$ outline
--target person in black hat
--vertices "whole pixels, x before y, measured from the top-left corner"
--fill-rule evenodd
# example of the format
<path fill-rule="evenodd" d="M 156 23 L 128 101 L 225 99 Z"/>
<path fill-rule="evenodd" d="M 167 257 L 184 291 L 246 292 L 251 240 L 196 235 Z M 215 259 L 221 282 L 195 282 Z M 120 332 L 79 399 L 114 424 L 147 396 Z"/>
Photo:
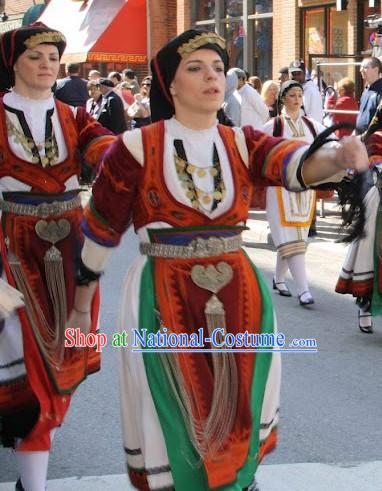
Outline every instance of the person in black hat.
<path fill-rule="evenodd" d="M 123 296 L 120 328 L 128 332 L 129 339 L 136 340 L 138 352 L 121 348 L 121 393 L 125 451 L 130 479 L 138 490 L 170 489 L 208 491 L 214 489 L 251 489 L 255 472 L 264 455 L 276 446 L 279 401 L 280 361 L 278 352 L 266 353 L 255 357 L 253 351 L 242 353 L 223 349 L 230 338 L 234 342 L 257 333 L 274 333 L 272 304 L 263 280 L 241 248 L 241 233 L 248 216 L 254 183 L 273 183 L 303 190 L 306 185 L 333 175 L 342 178 L 344 167 L 365 168 L 366 153 L 362 143 L 352 137 L 341 149 L 324 149 L 302 163 L 308 145 L 269 136 L 248 126 L 242 130 L 217 124 L 217 113 L 223 104 L 228 60 L 225 40 L 212 31 L 191 29 L 171 40 L 160 50 L 151 62 L 152 81 L 150 99 L 153 124 L 125 133 L 108 151 L 94 186 L 83 229 L 87 237 L 82 255 L 83 272 L 99 273 L 105 268 L 111 247 L 116 247 L 132 222 L 140 240 L 140 255 L 129 270 Z M 78 287 L 77 294 L 85 311 L 89 308 L 95 281 L 85 287 Z M 188 351 L 149 352 L 148 338 L 156 348 L 169 346 L 169 333 L 176 346 Z M 194 349 L 198 332 L 203 339 L 201 346 L 213 350 L 207 354 Z M 75 324 L 83 322 L 74 310 L 68 322 Z"/>
<path fill-rule="evenodd" d="M 51 89 L 59 72 L 60 59 L 66 44 L 62 33 L 39 23 L 6 32 L 0 37 L 0 153 L 0 209 L 2 225 L 0 232 L 0 273 L 2 280 L 23 294 L 24 306 L 0 322 L 0 443 L 13 448 L 20 474 L 16 490 L 45 491 L 50 446 L 56 429 L 62 424 L 75 389 L 87 375 L 99 369 L 99 355 L 86 348 L 80 354 L 64 344 L 67 313 L 76 307 L 74 295 L 75 286 L 76 262 L 83 239 L 79 227 L 82 216 L 81 201 L 79 194 L 80 153 L 89 164 L 96 166 L 106 148 L 116 138 L 86 114 L 85 108 L 73 108 L 55 99 Z M 95 333 L 98 317 L 98 302 L 96 296 L 91 310 L 86 315 L 91 332 Z"/>
<path fill-rule="evenodd" d="M 286 81 L 289 80 L 289 70 L 288 66 L 283 66 L 285 67 L 280 68 L 278 72 L 278 79 L 280 86 Z"/>
<path fill-rule="evenodd" d="M 300 83 L 304 87 L 303 108 L 305 115 L 312 118 L 317 121 L 322 123 L 323 119 L 323 101 L 319 90 L 316 84 L 311 80 L 306 78 L 306 72 L 305 63 L 301 60 L 294 60 L 289 67 L 289 74 L 291 79 Z"/>
<path fill-rule="evenodd" d="M 109 78 L 100 78 L 99 81 L 100 88 L 102 95 L 102 106 L 98 118 L 98 122 L 116 134 L 123 133 L 127 128 L 126 122 L 123 102 L 120 96 L 114 92 L 114 84 Z"/>

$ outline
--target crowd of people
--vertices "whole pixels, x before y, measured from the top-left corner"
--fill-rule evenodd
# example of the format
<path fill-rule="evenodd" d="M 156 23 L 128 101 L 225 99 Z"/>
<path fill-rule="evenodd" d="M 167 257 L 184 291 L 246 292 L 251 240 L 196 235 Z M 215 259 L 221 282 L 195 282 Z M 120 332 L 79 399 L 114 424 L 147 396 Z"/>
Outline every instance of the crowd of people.
<path fill-rule="evenodd" d="M 150 123 L 150 97 L 151 75 L 145 76 L 139 84 L 134 70 L 127 68 L 120 73 L 115 71 L 110 72 L 106 77 L 102 77 L 100 72 L 96 70 L 90 70 L 88 74 L 88 81 L 80 77 L 80 65 L 76 63 L 66 63 L 66 70 L 67 78 L 58 79 L 54 92 L 56 98 L 65 103 L 75 107 L 81 106 L 86 108 L 87 112 L 95 119 L 115 134 L 120 134 L 127 130 L 141 127 Z"/>
<path fill-rule="evenodd" d="M 217 327 L 236 335 L 277 332 L 271 298 L 262 277 L 241 247 L 241 238 L 256 189 L 266 188 L 266 207 L 277 256 L 273 287 L 281 296 L 291 296 L 285 277 L 288 267 L 296 283 L 300 306 L 307 307 L 314 302 L 308 286 L 304 258 L 308 231 L 315 211 L 315 189 L 349 181 L 381 158 L 381 134 L 370 134 L 365 144 L 354 135 L 317 148 L 312 145 L 324 130 L 322 98 L 316 84 L 308 78 L 304 63 L 298 59 L 280 71 L 280 81 L 260 81 L 236 67 L 230 68 L 224 39 L 210 31 L 190 29 L 168 42 L 151 61 L 151 74 L 138 82 L 131 68 L 104 76 L 94 69 L 82 80 L 77 64 L 68 64 L 66 78 L 56 81 L 66 40 L 62 34 L 39 23 L 4 33 L 0 38 L 0 129 L 0 207 L 2 226 L 0 230 L 0 284 L 4 293 L 0 300 L 0 439 L 4 445 L 14 447 L 20 475 L 16 490 L 45 491 L 50 447 L 57 428 L 62 424 L 74 390 L 88 374 L 99 370 L 99 357 L 93 350 L 64 347 L 65 328 L 76 327 L 83 333 L 96 332 L 99 311 L 99 282 L 111 253 L 132 223 L 140 241 L 140 255 L 130 267 L 123 290 L 120 320 L 120 330 L 144 329 L 154 334 L 168 329 L 177 334 L 193 334 L 201 325 L 210 336 Z M 153 354 L 119 350 L 123 438 L 130 480 L 139 491 L 165 489 L 171 491 L 256 490 L 255 473 L 263 457 L 276 446 L 279 417 L 280 354 L 224 351 Z M 381 84 L 371 75 L 382 72 L 373 58 L 367 58 L 361 67 L 368 84 L 363 95 L 357 123 L 367 133 L 366 112 L 377 126 L 379 97 L 373 95 Z M 79 179 L 83 162 L 98 170 L 88 205 L 82 211 Z M 366 333 L 376 291 L 369 273 L 362 301 L 362 323 Z M 375 223 L 375 204 L 379 196 L 374 185 L 364 199 L 374 205 L 365 222 L 370 229 Z M 348 107 L 354 86 L 348 79 L 338 86 L 339 96 Z M 360 297 L 356 278 L 346 278 L 341 291 Z M 4 308 L 5 293 L 10 300 Z M 358 256 L 353 248 L 350 259 Z"/>

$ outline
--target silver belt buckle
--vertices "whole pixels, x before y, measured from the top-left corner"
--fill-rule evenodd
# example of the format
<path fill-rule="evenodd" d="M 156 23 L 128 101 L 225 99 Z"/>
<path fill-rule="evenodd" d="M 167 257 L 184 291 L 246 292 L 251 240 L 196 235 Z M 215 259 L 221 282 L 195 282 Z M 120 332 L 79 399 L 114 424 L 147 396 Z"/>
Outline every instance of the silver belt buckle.
<path fill-rule="evenodd" d="M 55 201 L 51 203 L 41 203 L 41 204 L 37 206 L 37 215 L 43 218 L 46 218 L 50 216 L 55 216 L 60 214 L 61 210 L 61 203 L 57 201 Z"/>
<path fill-rule="evenodd" d="M 206 257 L 211 256 L 218 255 L 222 254 L 225 250 L 225 243 L 223 239 L 218 237 L 209 237 L 208 239 L 198 238 L 194 239 L 190 244 L 189 247 L 191 247 L 194 255 L 197 257 Z"/>

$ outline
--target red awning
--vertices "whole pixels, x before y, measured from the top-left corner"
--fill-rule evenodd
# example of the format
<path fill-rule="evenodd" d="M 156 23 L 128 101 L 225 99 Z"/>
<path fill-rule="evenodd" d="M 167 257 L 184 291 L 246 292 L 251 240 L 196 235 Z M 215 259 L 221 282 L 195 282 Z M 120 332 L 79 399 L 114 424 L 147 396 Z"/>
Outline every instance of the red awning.
<path fill-rule="evenodd" d="M 49 26 L 63 32 L 67 40 L 67 46 L 62 59 L 62 63 L 91 61 L 108 62 L 118 62 L 140 64 L 147 64 L 147 36 L 146 13 L 146 0 L 62 0 L 51 0 L 39 20 Z"/>

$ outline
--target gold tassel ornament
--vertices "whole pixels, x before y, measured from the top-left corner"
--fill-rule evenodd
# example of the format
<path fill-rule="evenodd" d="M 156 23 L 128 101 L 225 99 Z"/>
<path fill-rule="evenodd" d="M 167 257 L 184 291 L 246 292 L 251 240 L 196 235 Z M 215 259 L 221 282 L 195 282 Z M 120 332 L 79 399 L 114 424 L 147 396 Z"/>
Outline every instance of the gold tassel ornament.
<path fill-rule="evenodd" d="M 213 375 L 213 393 L 210 411 L 202 429 L 202 439 L 201 446 L 203 453 L 212 456 L 223 447 L 233 427 L 236 415 L 238 391 L 238 379 L 237 368 L 234 353 L 213 351 L 212 355 Z M 210 299 L 206 302 L 205 309 L 206 323 L 210 337 L 217 328 L 223 329 L 223 333 L 226 331 L 226 323 L 224 305 L 217 297 L 217 293 L 233 279 L 233 268 L 227 263 L 222 261 L 215 266 L 211 265 L 206 266 L 196 265 L 191 269 L 191 278 L 196 285 L 213 293 Z M 221 341 L 223 334 L 218 334 L 217 339 Z"/>
<path fill-rule="evenodd" d="M 45 274 L 46 282 L 53 308 L 55 340 L 56 346 L 61 347 L 59 358 L 61 364 L 64 352 L 65 331 L 67 316 L 67 305 L 65 281 L 62 254 L 54 245 L 65 238 L 70 234 L 71 226 L 69 221 L 65 219 L 61 219 L 57 221 L 53 220 L 49 222 L 45 220 L 40 220 L 36 223 L 35 228 L 36 234 L 43 240 L 50 242 L 52 245 L 47 251 L 44 257 Z"/>
<path fill-rule="evenodd" d="M 44 314 L 29 282 L 24 272 L 20 261 L 14 253 L 8 252 L 8 262 L 18 290 L 22 293 L 24 300 L 26 312 L 36 341 L 43 356 L 48 362 L 51 365 L 59 368 L 63 360 L 64 348 L 64 344 L 60 342 L 60 336 L 58 331 L 50 326 Z"/>

